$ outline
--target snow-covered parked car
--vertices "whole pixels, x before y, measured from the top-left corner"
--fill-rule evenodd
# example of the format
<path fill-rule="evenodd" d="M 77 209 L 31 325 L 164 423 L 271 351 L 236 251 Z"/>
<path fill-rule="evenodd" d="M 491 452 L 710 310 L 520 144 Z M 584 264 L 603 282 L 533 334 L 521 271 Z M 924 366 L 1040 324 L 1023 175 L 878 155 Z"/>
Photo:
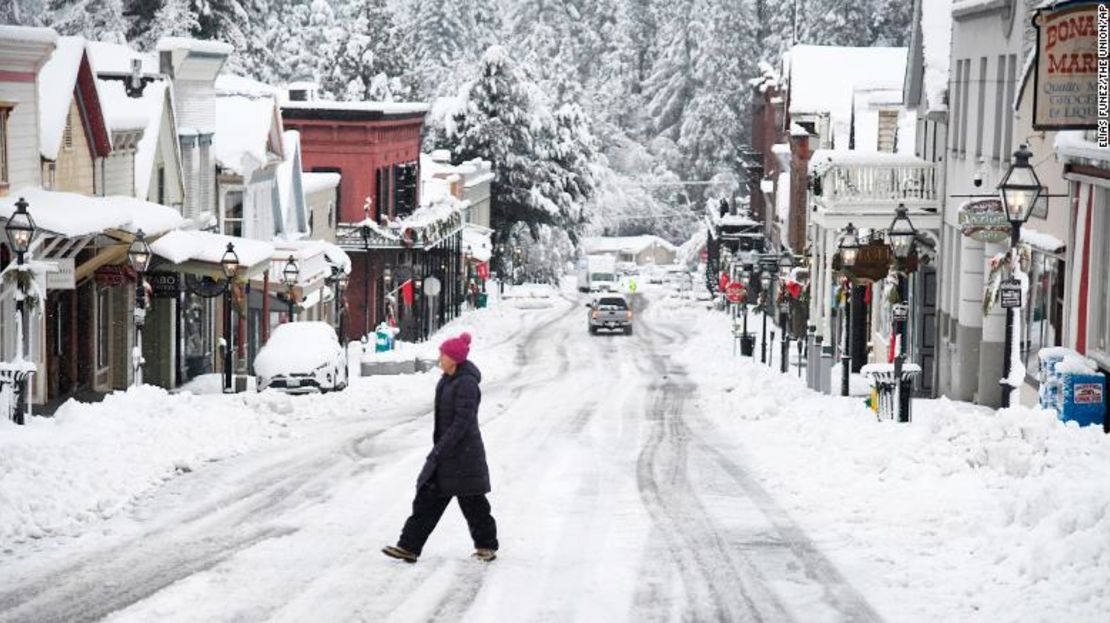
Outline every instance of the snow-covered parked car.
<path fill-rule="evenodd" d="M 260 350 L 254 361 L 254 368 L 257 379 L 257 389 L 275 388 L 290 393 L 324 392 L 344 389 L 348 383 L 347 356 L 336 335 L 334 328 L 327 323 L 315 321 L 285 323 L 275 328 L 264 347 Z"/>

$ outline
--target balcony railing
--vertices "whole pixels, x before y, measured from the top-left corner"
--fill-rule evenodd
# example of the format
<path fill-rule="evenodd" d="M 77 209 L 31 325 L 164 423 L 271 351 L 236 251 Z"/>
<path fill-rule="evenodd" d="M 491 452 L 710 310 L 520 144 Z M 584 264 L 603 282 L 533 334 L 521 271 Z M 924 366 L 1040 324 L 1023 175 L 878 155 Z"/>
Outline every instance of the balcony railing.
<path fill-rule="evenodd" d="M 885 164 L 880 156 L 872 163 L 855 162 L 849 163 L 830 162 L 813 172 L 815 199 L 827 207 L 848 204 L 872 204 L 905 203 L 926 208 L 939 206 L 936 179 L 936 168 L 934 164 L 923 161 L 908 163 L 904 162 Z M 892 159 L 906 160 L 904 156 L 891 155 Z"/>

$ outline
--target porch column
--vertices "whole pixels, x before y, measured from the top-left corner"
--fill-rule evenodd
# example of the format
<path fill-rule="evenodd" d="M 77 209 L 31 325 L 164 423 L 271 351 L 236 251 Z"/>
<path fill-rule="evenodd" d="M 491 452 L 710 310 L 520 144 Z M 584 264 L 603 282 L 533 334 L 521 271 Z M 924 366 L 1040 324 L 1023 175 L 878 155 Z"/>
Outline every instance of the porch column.
<path fill-rule="evenodd" d="M 960 255 L 958 318 L 951 360 L 952 368 L 952 399 L 970 401 L 974 400 L 978 387 L 980 342 L 983 336 L 982 300 L 985 262 L 984 258 L 983 243 L 961 235 L 958 243 Z"/>
<path fill-rule="evenodd" d="M 1002 378 L 1005 334 L 1005 313 L 1000 304 L 996 304 L 983 320 L 982 337 L 979 353 L 978 374 L 977 403 L 994 407 L 1001 406 L 1001 387 L 998 380 Z M 990 260 L 997 254 L 1005 251 L 1007 247 L 1000 243 L 987 243 L 984 248 L 985 253 L 979 264 L 984 269 L 984 280 L 979 289 L 980 315 L 982 314 L 981 306 L 986 277 L 988 273 Z M 1015 348 L 1020 348 L 1020 344 L 1015 344 Z"/>

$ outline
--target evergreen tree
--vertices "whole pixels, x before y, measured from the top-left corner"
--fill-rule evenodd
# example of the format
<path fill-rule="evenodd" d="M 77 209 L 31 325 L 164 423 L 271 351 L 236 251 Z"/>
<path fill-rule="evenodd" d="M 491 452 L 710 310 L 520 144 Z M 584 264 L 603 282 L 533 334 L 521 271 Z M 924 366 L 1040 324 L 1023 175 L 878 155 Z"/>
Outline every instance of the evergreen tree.
<path fill-rule="evenodd" d="M 46 21 L 46 12 L 47 4 L 45 0 L 8 0 L 0 3 L 0 23 L 7 24 L 29 26 L 42 26 Z"/>
<path fill-rule="evenodd" d="M 326 70 L 322 85 L 324 90 L 342 99 L 353 100 L 371 99 L 389 101 L 405 98 L 409 92 L 402 80 L 409 78 L 409 68 L 401 34 L 383 0 L 351 0 L 341 7 L 339 37 L 334 63 Z"/>
<path fill-rule="evenodd" d="M 199 23 L 196 10 L 192 0 L 165 0 L 155 14 L 149 28 L 143 37 L 152 44 L 157 42 L 158 38 L 171 36 L 180 37 L 188 37 L 194 35 L 199 29 Z"/>
<path fill-rule="evenodd" d="M 123 43 L 128 29 L 124 18 L 122 0 L 51 0 L 49 7 L 52 15 L 51 26 L 62 35 L 78 35 L 93 40 Z"/>

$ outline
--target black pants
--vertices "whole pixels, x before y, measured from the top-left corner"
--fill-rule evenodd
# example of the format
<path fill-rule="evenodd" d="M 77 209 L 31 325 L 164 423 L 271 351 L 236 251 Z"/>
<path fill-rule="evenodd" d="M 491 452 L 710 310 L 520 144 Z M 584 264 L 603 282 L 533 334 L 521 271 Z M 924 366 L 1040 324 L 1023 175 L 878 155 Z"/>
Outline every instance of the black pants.
<path fill-rule="evenodd" d="M 451 495 L 442 495 L 433 480 L 419 489 L 414 499 L 412 515 L 407 519 L 398 542 L 398 546 L 418 555 L 452 499 Z M 472 539 L 476 548 L 497 550 L 496 523 L 491 514 L 491 507 L 485 495 L 466 495 L 457 497 L 458 504 L 467 522 Z"/>

